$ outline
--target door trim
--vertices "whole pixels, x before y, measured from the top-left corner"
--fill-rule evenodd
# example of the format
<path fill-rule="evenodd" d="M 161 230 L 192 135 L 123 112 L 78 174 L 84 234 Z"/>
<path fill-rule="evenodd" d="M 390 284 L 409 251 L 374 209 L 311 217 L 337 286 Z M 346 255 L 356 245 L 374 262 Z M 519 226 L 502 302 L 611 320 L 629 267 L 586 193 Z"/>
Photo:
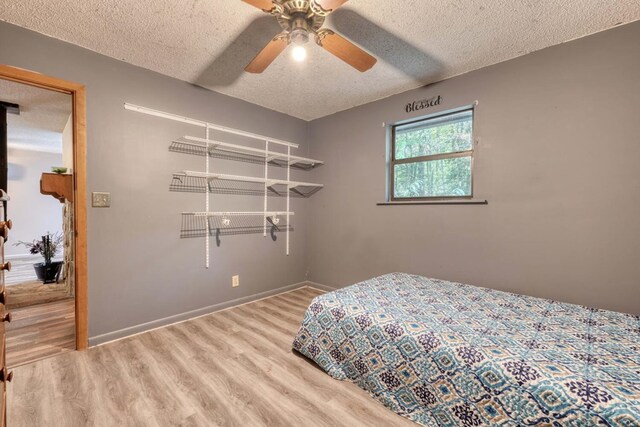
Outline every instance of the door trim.
<path fill-rule="evenodd" d="M 0 78 L 12 81 L 68 94 L 72 96 L 73 112 L 73 152 L 74 202 L 75 284 L 75 314 L 76 336 L 76 350 L 85 350 L 88 346 L 88 269 L 87 246 L 87 200 L 86 177 L 86 93 L 84 85 L 56 78 L 15 67 L 0 64 Z"/>

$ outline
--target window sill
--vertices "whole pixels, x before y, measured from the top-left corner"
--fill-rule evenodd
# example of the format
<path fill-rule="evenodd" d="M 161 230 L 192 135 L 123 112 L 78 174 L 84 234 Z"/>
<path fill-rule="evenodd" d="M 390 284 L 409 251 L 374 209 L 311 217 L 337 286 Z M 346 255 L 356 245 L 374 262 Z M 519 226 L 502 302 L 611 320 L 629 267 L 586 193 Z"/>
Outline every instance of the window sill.
<path fill-rule="evenodd" d="M 377 206 L 406 206 L 429 205 L 488 205 L 488 200 L 435 200 L 433 201 L 415 201 L 401 202 L 397 201 L 389 202 L 383 202 L 377 203 Z"/>

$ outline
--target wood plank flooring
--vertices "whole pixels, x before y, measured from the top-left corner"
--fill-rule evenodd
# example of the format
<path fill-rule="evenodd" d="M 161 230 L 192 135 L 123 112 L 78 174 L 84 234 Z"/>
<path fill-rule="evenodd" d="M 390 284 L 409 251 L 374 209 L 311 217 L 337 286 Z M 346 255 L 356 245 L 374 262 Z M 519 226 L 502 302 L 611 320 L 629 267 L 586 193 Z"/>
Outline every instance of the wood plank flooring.
<path fill-rule="evenodd" d="M 11 310 L 19 308 L 68 299 L 70 296 L 64 283 L 43 284 L 40 280 L 12 285 L 6 287 L 7 297 L 7 309 Z"/>
<path fill-rule="evenodd" d="M 64 300 L 14 309 L 10 309 L 12 321 L 6 325 L 6 354 L 7 366 L 14 367 L 28 363 L 65 352 L 75 350 L 75 302 L 73 298 L 68 298 Z"/>
<path fill-rule="evenodd" d="M 307 288 L 295 291 L 141 334 L 79 352 L 71 352 L 17 368 L 8 392 L 8 421 L 11 426 L 210 426 L 410 426 L 414 424 L 387 409 L 354 384 L 333 379 L 316 366 L 290 349 L 305 310 L 311 300 L 322 292 Z"/>

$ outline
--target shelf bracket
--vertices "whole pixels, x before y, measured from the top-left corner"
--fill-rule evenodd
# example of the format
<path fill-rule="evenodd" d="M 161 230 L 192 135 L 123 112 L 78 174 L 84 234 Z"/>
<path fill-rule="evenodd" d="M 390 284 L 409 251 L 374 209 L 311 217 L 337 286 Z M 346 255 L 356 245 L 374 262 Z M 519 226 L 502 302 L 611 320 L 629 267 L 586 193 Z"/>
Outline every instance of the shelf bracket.
<path fill-rule="evenodd" d="M 301 196 L 302 197 L 306 198 L 308 196 L 305 196 L 302 192 L 298 191 L 295 187 L 291 187 L 290 190 L 290 191 L 295 193 Z"/>
<path fill-rule="evenodd" d="M 73 202 L 74 198 L 73 189 L 73 174 L 68 174 L 43 173 L 40 182 L 40 192 L 44 195 L 50 195 L 57 199 L 62 203 L 66 200 Z"/>
<path fill-rule="evenodd" d="M 271 186 L 270 186 L 266 188 L 268 189 L 268 190 L 273 193 L 279 196 L 280 195 L 282 194 L 280 193 Z"/>

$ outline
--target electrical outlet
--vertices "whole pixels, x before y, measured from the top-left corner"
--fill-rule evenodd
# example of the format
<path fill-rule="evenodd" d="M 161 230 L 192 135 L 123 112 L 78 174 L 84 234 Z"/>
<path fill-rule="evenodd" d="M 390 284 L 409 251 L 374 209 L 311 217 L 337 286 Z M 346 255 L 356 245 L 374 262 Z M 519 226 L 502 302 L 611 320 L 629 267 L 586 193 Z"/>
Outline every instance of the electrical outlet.
<path fill-rule="evenodd" d="M 110 207 L 110 193 L 104 192 L 93 192 L 92 195 L 92 207 L 99 207 L 106 208 Z"/>
<path fill-rule="evenodd" d="M 236 275 L 232 277 L 232 287 L 239 287 L 240 284 L 239 279 L 239 275 Z"/>

